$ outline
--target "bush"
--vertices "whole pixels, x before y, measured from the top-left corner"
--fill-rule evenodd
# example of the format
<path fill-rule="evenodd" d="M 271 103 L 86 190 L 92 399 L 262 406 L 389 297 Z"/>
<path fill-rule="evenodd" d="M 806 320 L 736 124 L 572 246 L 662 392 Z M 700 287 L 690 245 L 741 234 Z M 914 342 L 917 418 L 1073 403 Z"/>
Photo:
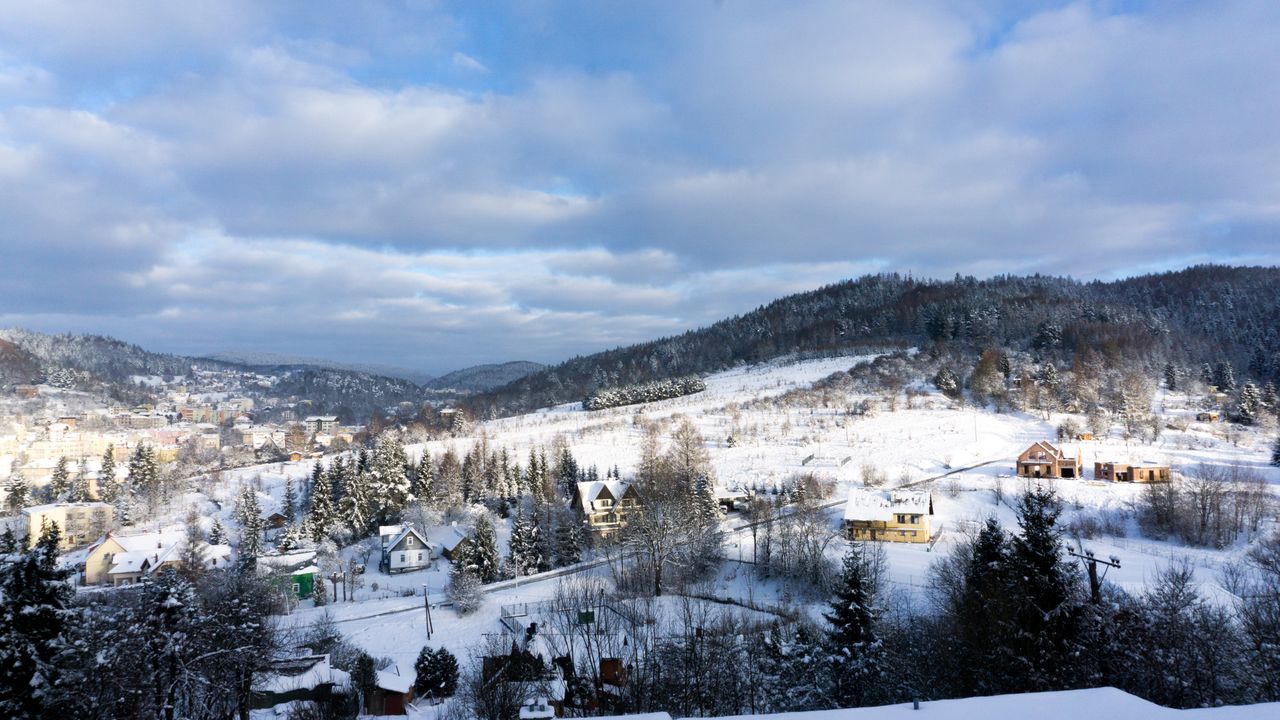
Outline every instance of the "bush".
<path fill-rule="evenodd" d="M 465 615 L 475 611 L 480 605 L 483 599 L 483 594 L 480 580 L 472 573 L 466 570 L 456 570 L 445 593 L 459 615 Z"/>

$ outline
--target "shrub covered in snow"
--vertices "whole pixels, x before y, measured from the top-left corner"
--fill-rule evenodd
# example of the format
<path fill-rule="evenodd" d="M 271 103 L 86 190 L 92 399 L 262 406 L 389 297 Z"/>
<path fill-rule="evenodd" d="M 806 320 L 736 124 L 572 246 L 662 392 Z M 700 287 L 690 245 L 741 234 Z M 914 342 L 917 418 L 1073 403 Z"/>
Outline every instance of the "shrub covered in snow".
<path fill-rule="evenodd" d="M 694 376 L 686 376 L 647 383 L 594 391 L 583 399 L 583 407 L 587 410 L 597 410 L 673 398 L 697 393 L 705 390 L 706 386 L 702 379 Z"/>

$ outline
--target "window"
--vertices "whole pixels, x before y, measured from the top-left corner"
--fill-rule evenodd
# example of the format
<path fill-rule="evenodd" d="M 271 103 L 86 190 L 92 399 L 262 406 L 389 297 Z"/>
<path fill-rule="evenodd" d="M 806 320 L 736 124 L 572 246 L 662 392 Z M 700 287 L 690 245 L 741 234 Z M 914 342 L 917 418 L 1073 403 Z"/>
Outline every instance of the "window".
<path fill-rule="evenodd" d="M 400 553 L 400 557 L 399 558 L 400 562 L 406 562 L 406 554 L 404 553 Z"/>
<path fill-rule="evenodd" d="M 406 547 L 412 548 L 413 546 L 413 539 L 412 537 L 408 537 L 407 539 L 406 537 Z"/>
<path fill-rule="evenodd" d="M 296 583 L 292 583 L 292 591 L 295 595 L 300 593 L 300 584 L 295 582 Z"/>
<path fill-rule="evenodd" d="M 423 553 L 418 551 L 417 556 L 417 561 L 421 562 L 423 559 Z"/>

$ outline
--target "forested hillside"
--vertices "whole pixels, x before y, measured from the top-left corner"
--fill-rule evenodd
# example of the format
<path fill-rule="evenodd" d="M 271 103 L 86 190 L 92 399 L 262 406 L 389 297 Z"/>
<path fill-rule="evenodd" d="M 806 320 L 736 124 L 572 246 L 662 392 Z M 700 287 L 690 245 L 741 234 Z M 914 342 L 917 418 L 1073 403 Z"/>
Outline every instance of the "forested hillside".
<path fill-rule="evenodd" d="M 1227 361 L 1242 375 L 1260 381 L 1276 380 L 1280 345 L 1280 268 L 1198 266 L 1179 271 L 1106 282 L 1087 282 L 1047 276 L 1001 276 L 985 280 L 959 276 L 949 281 L 919 279 L 893 274 L 866 276 L 780 299 L 753 311 L 680 335 L 572 359 L 470 399 L 469 408 L 479 415 L 510 414 L 578 399 L 597 389 L 690 374 L 704 374 L 745 362 L 756 362 L 795 353 L 849 350 L 857 347 L 912 345 L 975 353 L 992 346 L 1031 351 L 1042 358 L 1068 362 L 1086 346 L 1110 358 L 1141 361 L 1153 369 L 1171 361 L 1187 366 Z"/>

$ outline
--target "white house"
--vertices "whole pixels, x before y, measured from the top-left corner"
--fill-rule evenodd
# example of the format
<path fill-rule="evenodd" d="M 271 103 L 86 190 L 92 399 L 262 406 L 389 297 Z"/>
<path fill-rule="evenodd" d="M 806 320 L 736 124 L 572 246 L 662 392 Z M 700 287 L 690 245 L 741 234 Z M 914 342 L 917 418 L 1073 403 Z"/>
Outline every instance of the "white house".
<path fill-rule="evenodd" d="M 380 566 L 383 571 L 392 574 L 419 570 L 429 567 L 440 555 L 441 546 L 428 542 L 424 536 L 411 526 L 400 528 L 398 533 L 384 532 L 394 528 L 394 526 L 384 526 L 379 529 L 382 542 L 382 559 Z"/>

